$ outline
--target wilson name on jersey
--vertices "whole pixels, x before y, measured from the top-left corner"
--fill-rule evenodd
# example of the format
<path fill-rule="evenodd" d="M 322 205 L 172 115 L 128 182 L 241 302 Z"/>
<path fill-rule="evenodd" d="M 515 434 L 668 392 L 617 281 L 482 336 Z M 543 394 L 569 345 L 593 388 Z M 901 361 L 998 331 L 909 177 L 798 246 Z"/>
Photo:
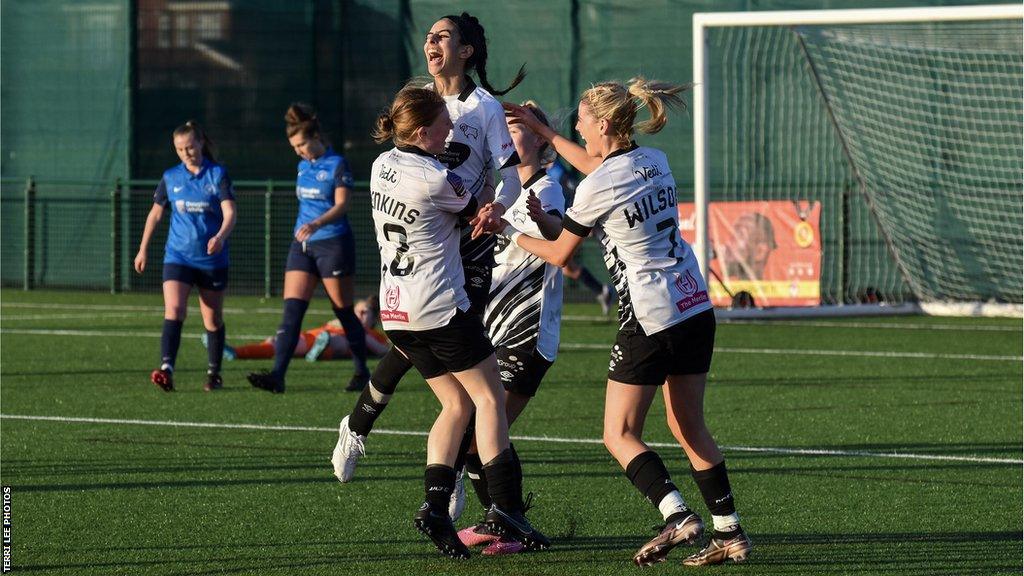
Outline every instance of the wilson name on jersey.
<path fill-rule="evenodd" d="M 604 248 L 605 260 L 619 296 L 620 304 L 619 314 L 621 329 L 635 329 L 637 323 L 647 336 L 659 332 L 711 307 L 706 285 L 690 246 L 680 238 L 675 183 L 664 153 L 656 149 L 635 146 L 611 153 L 599 167 L 579 184 L 572 208 L 568 208 L 564 228 L 583 237 L 595 228 Z"/>
<path fill-rule="evenodd" d="M 527 351 L 536 351 L 548 361 L 554 362 L 558 347 L 562 304 L 562 271 L 514 244 L 504 237 L 498 237 L 495 258 L 496 264 L 492 271 L 492 282 L 488 305 L 485 312 L 485 327 L 494 346 Z M 538 197 L 545 212 L 554 212 L 561 216 L 564 212 L 564 197 L 561 186 L 542 170 L 523 184 L 524 191 L 529 190 Z M 518 230 L 535 238 L 544 239 L 537 225 L 529 216 L 526 201 L 529 194 L 525 193 L 506 211 L 505 218 Z"/>
<path fill-rule="evenodd" d="M 475 197 L 483 190 L 495 168 L 503 169 L 518 165 L 519 158 L 509 132 L 501 103 L 485 90 L 467 78 L 467 85 L 459 95 L 444 97 L 453 127 L 444 151 L 437 158 L 461 178 L 468 192 Z M 483 235 L 475 240 L 470 238 L 471 227 L 464 226 L 460 248 L 464 263 L 492 265 L 495 240 L 493 235 Z"/>
<path fill-rule="evenodd" d="M 451 173 L 433 156 L 415 147 L 402 146 L 383 153 L 375 161 L 372 168 L 370 188 L 373 220 L 381 256 L 380 315 L 385 330 L 402 330 L 419 331 L 446 326 L 459 308 L 464 311 L 469 308 L 469 300 L 464 289 L 464 275 L 458 252 L 459 238 L 457 224 L 460 217 L 475 211 L 476 201 L 465 189 L 459 177 Z"/>

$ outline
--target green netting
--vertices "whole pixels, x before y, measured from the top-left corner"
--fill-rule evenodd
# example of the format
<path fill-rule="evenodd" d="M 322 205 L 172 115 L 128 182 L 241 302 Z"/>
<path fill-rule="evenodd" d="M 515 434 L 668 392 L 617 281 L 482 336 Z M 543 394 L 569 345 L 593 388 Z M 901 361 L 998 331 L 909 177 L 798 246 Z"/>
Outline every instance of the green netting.
<path fill-rule="evenodd" d="M 995 301 L 1020 303 L 1022 294 L 1022 160 L 1024 156 L 1024 71 L 1021 21 L 1001 21 L 800 28 L 812 61 L 879 223 L 917 297 L 930 301 Z"/>
<path fill-rule="evenodd" d="M 489 76 L 496 86 L 505 86 L 524 62 L 530 75 L 508 98 L 538 100 L 570 134 L 577 94 L 592 82 L 636 75 L 683 82 L 691 77 L 691 14 L 696 11 L 837 8 L 885 6 L 886 2 L 786 0 L 752 1 L 515 0 L 508 2 L 474 2 L 458 6 L 436 0 L 254 0 L 243 2 L 165 2 L 161 0 L 11 0 L 1 3 L 0 172 L 5 178 L 1 195 L 3 284 L 20 286 L 24 279 L 24 177 L 35 174 L 39 182 L 32 280 L 39 284 L 158 290 L 159 276 L 135 278 L 130 268 L 152 192 L 150 184 L 124 191 L 118 237 L 111 239 L 110 191 L 117 176 L 153 180 L 177 161 L 169 141 L 172 128 L 191 116 L 204 123 L 218 145 L 220 158 L 236 181 L 259 181 L 239 189 L 240 222 L 234 246 L 232 285 L 241 292 L 278 294 L 295 210 L 293 183 L 296 158 L 284 139 L 282 115 L 289 102 L 303 100 L 318 106 L 323 125 L 335 147 L 349 158 L 357 180 L 365 181 L 373 158 L 383 149 L 368 137 L 377 114 L 409 76 L 423 72 L 423 34 L 438 17 L 465 9 L 480 17 L 490 39 Z M 826 301 L 853 300 L 866 286 L 885 287 L 896 298 L 906 293 L 862 198 L 838 168 L 821 168 L 822 174 L 800 174 L 840 192 L 829 200 L 824 215 Z M 686 115 L 676 115 L 663 133 L 642 141 L 667 151 L 684 202 L 692 197 L 692 123 Z M 352 205 L 362 291 L 376 284 L 376 251 L 368 209 L 358 191 Z M 265 180 L 274 178 L 270 218 L 270 254 L 266 249 Z M 586 245 L 580 257 L 594 269 L 602 269 L 597 247 Z M 719 194 L 733 186 L 720 169 L 711 184 Z M 93 184 L 54 186 L 54 178 L 72 178 Z M 818 118 L 794 117 L 813 133 Z M 569 288 L 568 299 L 590 298 L 585 291 Z M 713 87 L 710 101 L 726 100 L 724 93 Z M 731 145 L 755 145 L 752 134 Z M 716 143 L 716 165 L 728 150 Z M 65 211 L 90 220 L 87 224 L 63 215 Z M 910 5 L 946 4 L 928 0 Z"/>

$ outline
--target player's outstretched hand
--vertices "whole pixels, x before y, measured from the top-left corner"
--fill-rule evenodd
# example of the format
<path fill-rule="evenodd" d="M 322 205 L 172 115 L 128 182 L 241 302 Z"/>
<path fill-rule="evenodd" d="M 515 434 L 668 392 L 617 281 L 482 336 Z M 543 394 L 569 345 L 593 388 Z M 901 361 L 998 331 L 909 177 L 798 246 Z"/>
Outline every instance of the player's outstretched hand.
<path fill-rule="evenodd" d="M 147 255 L 145 251 L 140 251 L 137 255 L 134 260 L 134 267 L 135 271 L 139 274 L 143 273 L 146 265 L 147 259 Z"/>
<path fill-rule="evenodd" d="M 499 203 L 489 203 L 484 205 L 470 222 L 474 227 L 470 237 L 474 239 L 484 234 L 491 234 L 500 232 L 504 227 L 504 223 L 501 219 L 505 212 L 505 207 Z"/>
<path fill-rule="evenodd" d="M 215 235 L 209 240 L 207 248 L 207 254 L 211 255 L 219 253 L 223 248 L 224 242 L 219 236 Z"/>

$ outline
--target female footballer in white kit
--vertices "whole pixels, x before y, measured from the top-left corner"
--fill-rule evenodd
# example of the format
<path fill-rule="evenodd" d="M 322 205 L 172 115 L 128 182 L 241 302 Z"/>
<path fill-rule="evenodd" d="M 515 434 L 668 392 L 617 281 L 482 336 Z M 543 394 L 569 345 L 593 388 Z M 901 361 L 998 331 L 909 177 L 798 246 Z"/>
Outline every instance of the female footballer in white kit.
<path fill-rule="evenodd" d="M 443 554 L 461 559 L 471 555 L 456 533 L 447 508 L 457 479 L 453 466 L 471 415 L 476 411 L 476 439 L 492 502 L 485 521 L 497 534 L 520 541 L 528 550 L 546 548 L 550 542 L 525 520 L 520 465 L 509 445 L 505 405 L 493 350 L 479 318 L 469 313 L 471 304 L 464 288 L 464 276 L 458 250 L 458 220 L 476 213 L 477 201 L 458 177 L 435 158 L 442 151 L 452 124 L 443 98 L 431 89 L 408 87 L 399 92 L 389 110 L 379 117 L 374 135 L 376 142 L 393 141 L 396 147 L 378 156 L 371 170 L 371 201 L 374 224 L 381 255 L 381 321 L 395 348 L 417 368 L 443 406 L 428 436 L 424 503 L 413 519 L 417 528 L 430 538 Z"/>
<path fill-rule="evenodd" d="M 501 103 L 492 96 L 505 94 L 519 83 L 524 75 L 522 69 L 506 90 L 497 90 L 487 81 L 487 43 L 483 27 L 475 17 L 464 13 L 440 18 L 427 33 L 423 48 L 427 68 L 434 82 L 427 86 L 443 98 L 453 125 L 438 159 L 460 178 L 468 193 L 477 198 L 479 205 L 491 204 L 499 208 L 490 216 L 494 222 L 518 197 L 521 190 L 517 169 L 519 158 L 509 132 Z M 343 483 L 352 478 L 359 459 L 365 452 L 364 441 L 389 401 L 399 382 L 412 366 L 402 354 L 388 353 L 377 365 L 366 387 L 350 413 L 340 423 L 338 440 L 332 455 L 335 476 Z M 460 253 L 466 279 L 465 289 L 469 298 L 471 314 L 482 316 L 488 297 L 495 240 L 490 234 L 472 238 L 472 229 L 464 220 L 461 228 Z M 494 201 L 490 178 L 497 166 L 501 179 L 501 195 Z M 453 516 L 457 518 L 462 500 L 453 503 Z M 478 86 L 467 74 L 474 70 L 482 86 Z M 461 497 L 464 493 L 460 488 L 455 494 Z"/>
<path fill-rule="evenodd" d="M 562 275 L 560 269 L 500 237 L 498 237 L 490 293 L 484 319 L 489 338 L 495 348 L 500 376 L 505 390 L 506 413 L 510 427 L 535 395 L 544 376 L 555 360 L 558 348 L 562 305 Z M 509 129 L 521 161 L 517 168 L 524 192 L 504 214 L 524 232 L 538 238 L 556 239 L 561 230 L 565 200 L 561 185 L 547 174 L 543 166 L 553 160 L 554 154 L 548 143 L 523 126 L 513 125 Z M 458 531 L 460 539 L 468 546 L 488 544 L 482 553 L 489 555 L 516 553 L 522 549 L 518 542 L 500 540 L 482 521 Z M 482 462 L 474 447 L 470 447 L 465 459 L 465 471 L 485 512 L 490 506 L 486 476 L 482 471 Z M 525 106 L 547 125 L 546 116 L 535 103 L 526 101 Z"/>
<path fill-rule="evenodd" d="M 673 546 L 697 542 L 704 530 L 702 519 L 685 504 L 660 457 L 641 440 L 645 418 L 658 387 L 662 386 L 670 429 L 687 455 L 694 479 L 713 518 L 714 530 L 707 547 L 683 560 L 689 566 L 745 561 L 753 545 L 740 527 L 722 454 L 703 421 L 703 396 L 713 350 L 715 318 L 704 281 L 691 248 L 680 238 L 675 183 L 664 152 L 635 144 L 632 139 L 635 130 L 655 134 L 666 124 L 666 107 L 684 104 L 678 94 L 686 87 L 634 79 L 626 86 L 611 82 L 597 84 L 584 92 L 579 102 L 577 130 L 585 141 L 584 149 L 539 122 L 527 108 L 506 103 L 508 113 L 550 142 L 558 152 L 587 176 L 578 186 L 573 206 L 566 211 L 562 232 L 556 241 L 539 240 L 518 232 L 512 222 L 503 229 L 518 246 L 562 267 L 591 230 L 599 232 L 605 252 L 605 259 L 619 295 L 620 329 L 611 352 L 604 418 L 604 443 L 639 491 L 662 513 L 666 526 L 633 556 L 640 567 L 663 561 Z M 635 125 L 636 110 L 645 107 L 651 112 L 651 119 Z"/>

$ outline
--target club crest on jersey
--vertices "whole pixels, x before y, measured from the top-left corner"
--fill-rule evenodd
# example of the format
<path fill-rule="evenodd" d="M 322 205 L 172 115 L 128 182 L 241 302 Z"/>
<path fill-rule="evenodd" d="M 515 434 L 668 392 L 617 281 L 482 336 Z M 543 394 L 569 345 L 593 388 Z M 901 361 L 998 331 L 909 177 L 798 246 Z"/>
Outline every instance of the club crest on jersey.
<path fill-rule="evenodd" d="M 451 185 L 457 197 L 461 198 L 465 196 L 466 190 L 460 177 L 454 173 L 449 171 L 446 176 L 447 180 Z"/>
<path fill-rule="evenodd" d="M 400 303 L 400 288 L 397 286 L 388 286 L 385 291 L 385 303 L 386 309 L 380 312 L 381 319 L 385 321 L 408 322 L 408 313 L 398 310 Z"/>
<path fill-rule="evenodd" d="M 699 290 L 700 285 L 689 270 L 687 270 L 685 277 L 677 275 L 674 286 L 684 296 L 681 300 L 674 302 L 679 312 L 684 312 L 688 309 L 710 300 L 706 290 Z"/>
<path fill-rule="evenodd" d="M 479 134 L 479 130 L 475 127 L 464 122 L 459 124 L 459 128 L 467 138 L 473 138 L 474 140 L 478 139 Z"/>
<path fill-rule="evenodd" d="M 216 195 L 217 190 L 214 184 L 211 183 L 206 185 L 204 189 L 207 195 L 211 196 Z"/>
<path fill-rule="evenodd" d="M 324 182 L 328 180 L 329 179 L 329 175 L 327 171 L 323 170 L 317 172 L 315 179 L 320 182 Z"/>

